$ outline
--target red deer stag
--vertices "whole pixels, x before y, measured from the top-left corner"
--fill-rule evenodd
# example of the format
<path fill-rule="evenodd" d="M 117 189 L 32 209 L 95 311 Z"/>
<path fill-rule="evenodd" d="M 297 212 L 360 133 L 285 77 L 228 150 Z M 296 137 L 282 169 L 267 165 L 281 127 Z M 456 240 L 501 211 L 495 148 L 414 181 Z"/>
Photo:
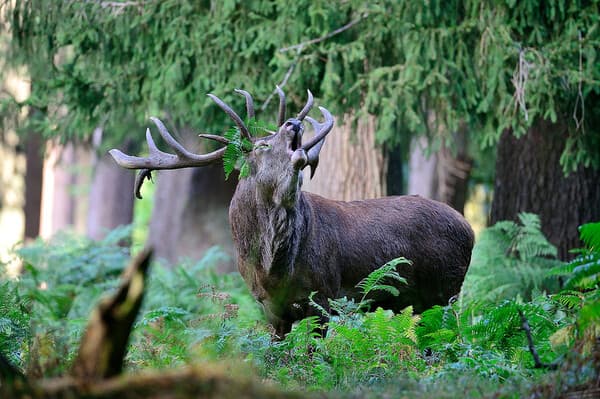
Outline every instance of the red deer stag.
<path fill-rule="evenodd" d="M 209 93 L 210 98 L 233 119 L 241 135 L 252 142 L 253 148 L 245 153 L 250 175 L 240 180 L 230 205 L 229 215 L 239 270 L 255 297 L 264 307 L 268 319 L 280 337 L 289 332 L 294 321 L 317 313 L 306 298 L 315 290 L 314 301 L 329 310 L 327 298 L 356 297 L 356 284 L 376 268 L 397 257 L 404 257 L 412 261 L 412 265 L 402 265 L 398 271 L 409 284 L 399 285 L 400 295 L 379 298 L 374 304 L 397 311 L 409 305 L 418 313 L 436 304 L 444 305 L 459 292 L 469 265 L 474 240 L 472 229 L 462 216 L 447 205 L 417 196 L 400 196 L 352 202 L 334 201 L 301 190 L 302 170 L 307 166 L 311 166 L 311 178 L 317 168 L 319 152 L 334 123 L 333 117 L 325 108 L 319 107 L 325 121 L 321 123 L 307 116 L 313 104 L 313 98 L 309 90 L 307 103 L 296 117 L 285 120 L 285 94 L 277 87 L 280 100 L 277 131 L 265 137 L 253 138 L 243 120 L 223 101 Z M 148 128 L 146 135 L 150 154 L 144 158 L 129 156 L 116 149 L 109 151 L 118 164 L 128 169 L 141 169 L 136 186 L 137 194 L 142 181 L 153 170 L 204 166 L 222 160 L 225 148 L 203 155 L 190 153 L 173 138 L 159 119 L 151 118 L 163 138 L 176 154 L 163 153 L 156 147 Z M 303 119 L 307 119 L 316 131 L 313 138 L 303 143 Z M 252 96 L 244 90 L 235 90 L 245 96 L 248 118 L 255 116 Z M 200 135 L 227 144 L 228 140 L 220 136 Z"/>

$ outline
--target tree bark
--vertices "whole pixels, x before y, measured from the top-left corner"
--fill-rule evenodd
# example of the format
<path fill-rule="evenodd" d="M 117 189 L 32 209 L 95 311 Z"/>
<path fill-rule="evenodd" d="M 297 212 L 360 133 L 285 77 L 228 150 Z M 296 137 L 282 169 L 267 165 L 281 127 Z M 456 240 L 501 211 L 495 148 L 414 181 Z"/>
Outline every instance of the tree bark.
<path fill-rule="evenodd" d="M 456 151 L 455 156 L 450 149 L 444 147 L 427 157 L 424 153 L 427 141 L 424 137 L 414 141 L 410 154 L 409 165 L 408 194 L 416 194 L 446 203 L 463 214 L 468 192 L 468 184 L 473 162 L 467 151 L 466 132 L 461 131 L 453 134 Z"/>
<path fill-rule="evenodd" d="M 120 167 L 116 164 L 110 155 L 104 153 L 97 161 L 94 169 L 94 175 L 91 186 L 87 222 L 87 233 L 90 238 L 97 240 L 104 238 L 108 231 L 122 225 L 127 225 L 131 223 L 133 218 L 133 206 L 134 198 L 130 191 L 134 185 L 135 175 L 130 171 Z"/>
<path fill-rule="evenodd" d="M 25 140 L 26 165 L 25 180 L 25 198 L 24 205 L 25 227 L 24 233 L 25 239 L 35 239 L 39 234 L 40 230 L 42 189 L 43 173 L 43 140 L 38 134 L 32 133 Z"/>
<path fill-rule="evenodd" d="M 75 163 L 76 157 L 75 147 L 71 142 L 61 146 L 55 142 L 48 142 L 43 174 L 42 199 L 40 230 L 40 235 L 44 238 L 49 238 L 57 232 L 73 225 L 75 221 L 75 211 L 76 203 L 71 191 L 76 181 L 72 168 Z"/>
<path fill-rule="evenodd" d="M 497 150 L 495 187 L 491 213 L 491 224 L 504 220 L 516 220 L 519 212 L 531 212 L 539 215 L 542 223 L 542 230 L 552 244 L 558 247 L 559 258 L 565 260 L 572 257 L 568 250 L 581 246 L 579 238 L 578 227 L 582 224 L 600 219 L 600 171 L 580 166 L 576 171 L 565 176 L 559 162 L 567 138 L 567 128 L 563 124 L 540 120 L 535 123 L 523 137 L 517 138 L 508 130 L 502 134 Z"/>
<path fill-rule="evenodd" d="M 372 115 L 358 120 L 354 129 L 352 122 L 352 116 L 346 115 L 342 124 L 340 118 L 328 136 L 320 154 L 318 170 L 311 181 L 307 168 L 304 174 L 303 190 L 318 194 L 328 198 L 346 201 L 381 197 L 386 195 L 387 191 L 386 184 L 387 162 L 382 149 L 376 145 L 375 134 L 376 118 Z M 308 132 L 304 141 L 308 141 Z"/>
<path fill-rule="evenodd" d="M 154 248 L 156 257 L 172 264 L 182 258 L 200 259 L 211 246 L 219 245 L 232 259 L 218 266 L 221 271 L 233 271 L 233 243 L 228 220 L 228 207 L 236 187 L 236 180 L 232 175 L 226 182 L 222 165 L 213 165 L 200 168 L 162 171 L 157 174 L 157 182 L 149 234 L 149 243 Z"/>
<path fill-rule="evenodd" d="M 438 161 L 436 152 L 426 157 L 425 150 L 427 143 L 427 138 L 419 138 L 413 140 L 410 153 L 409 160 L 408 194 L 413 195 L 418 195 L 432 199 L 439 199 L 437 168 Z"/>
<path fill-rule="evenodd" d="M 387 163 L 386 168 L 387 172 L 386 181 L 387 190 L 386 195 L 390 196 L 406 194 L 406 184 L 404 174 L 405 168 L 404 164 L 405 164 L 406 155 L 400 146 L 397 146 L 386 150 Z"/>

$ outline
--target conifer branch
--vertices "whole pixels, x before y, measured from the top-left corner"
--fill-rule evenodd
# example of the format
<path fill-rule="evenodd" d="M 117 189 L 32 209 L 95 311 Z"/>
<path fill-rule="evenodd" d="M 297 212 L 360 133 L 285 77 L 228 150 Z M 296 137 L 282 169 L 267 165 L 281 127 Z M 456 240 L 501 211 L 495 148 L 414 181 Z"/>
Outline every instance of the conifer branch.
<path fill-rule="evenodd" d="M 304 48 L 313 44 L 319 43 L 339 34 L 351 28 L 368 17 L 368 13 L 364 13 L 358 18 L 337 29 L 326 34 L 326 35 L 290 46 L 279 49 L 279 52 L 287 52 L 293 50 L 297 52 L 294 60 L 288 69 L 282 80 L 278 85 L 281 89 L 285 86 L 297 65 L 300 59 L 301 53 L 303 52 Z M 264 111 L 277 91 L 273 90 L 262 105 L 260 111 Z"/>
<path fill-rule="evenodd" d="M 286 52 L 292 50 L 296 50 L 300 52 L 306 47 L 310 45 L 318 43 L 326 40 L 345 31 L 349 29 L 360 22 L 368 17 L 368 13 L 363 13 L 360 17 L 337 29 L 321 37 L 309 40 L 298 44 L 282 48 L 278 50 L 281 52 Z"/>

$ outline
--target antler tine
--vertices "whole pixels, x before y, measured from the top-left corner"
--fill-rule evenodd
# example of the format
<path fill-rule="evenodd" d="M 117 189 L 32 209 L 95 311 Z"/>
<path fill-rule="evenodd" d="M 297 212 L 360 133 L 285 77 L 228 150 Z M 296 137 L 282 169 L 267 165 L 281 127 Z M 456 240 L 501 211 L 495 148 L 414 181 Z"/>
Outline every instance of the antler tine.
<path fill-rule="evenodd" d="M 235 92 L 244 96 L 246 100 L 246 106 L 247 116 L 248 118 L 252 118 L 255 116 L 254 105 L 253 99 L 250 93 L 244 90 L 238 89 L 234 89 Z"/>
<path fill-rule="evenodd" d="M 251 136 L 249 131 L 243 121 L 235 111 L 228 105 L 216 96 L 212 94 L 208 94 L 209 97 L 222 109 L 229 115 L 241 131 L 242 136 L 250 140 L 251 140 Z"/>
<path fill-rule="evenodd" d="M 286 110 L 286 97 L 284 92 L 277 84 L 276 86 L 276 90 L 278 94 L 279 98 L 279 109 L 277 122 L 277 126 L 282 126 L 285 120 Z"/>
<path fill-rule="evenodd" d="M 315 131 L 315 136 L 308 142 L 302 145 L 303 150 L 307 151 L 324 138 L 331 130 L 334 124 L 334 120 L 333 117 L 329 111 L 323 107 L 319 106 L 319 109 L 323 115 L 326 120 L 322 123 L 318 122 L 312 118 L 308 117 L 309 122 L 311 123 Z"/>
<path fill-rule="evenodd" d="M 158 149 L 151 135 L 150 129 L 146 129 L 146 139 L 149 149 L 149 153 L 148 157 L 139 157 L 128 155 L 117 149 L 112 149 L 109 152 L 116 162 L 122 167 L 130 169 L 160 170 L 204 166 L 217 161 L 221 159 L 225 151 L 225 147 L 207 154 L 195 154 L 188 151 L 179 143 L 173 138 L 164 125 L 159 119 L 152 117 L 151 119 L 157 126 L 161 135 L 170 147 L 174 150 L 175 154 L 166 153 Z"/>
<path fill-rule="evenodd" d="M 310 90 L 307 90 L 308 98 L 306 103 L 304 107 L 297 116 L 297 119 L 301 121 L 305 118 L 313 106 L 314 100 L 313 96 Z"/>
<path fill-rule="evenodd" d="M 203 138 L 219 142 L 219 143 L 226 144 L 226 145 L 230 143 L 230 141 L 226 138 L 222 136 L 210 134 L 199 134 L 198 136 L 202 138 Z"/>

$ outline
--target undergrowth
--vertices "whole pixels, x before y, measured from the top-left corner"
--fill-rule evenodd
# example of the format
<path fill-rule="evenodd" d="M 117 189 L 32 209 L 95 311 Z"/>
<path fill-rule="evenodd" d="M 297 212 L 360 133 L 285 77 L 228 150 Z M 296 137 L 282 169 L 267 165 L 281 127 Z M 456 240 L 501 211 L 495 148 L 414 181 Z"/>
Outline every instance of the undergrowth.
<path fill-rule="evenodd" d="M 276 341 L 259 308 L 237 273 L 218 275 L 214 267 L 225 255 L 217 249 L 210 250 L 201 262 L 187 262 L 171 270 L 157 264 L 153 267 L 143 308 L 135 325 L 125 366 L 130 370 L 174 367 L 185 364 L 217 360 L 248 367 L 261 377 L 289 388 L 348 392 L 358 397 L 487 397 L 556 396 L 584 385 L 597 378 L 597 341 L 600 334 L 600 223 L 581 226 L 584 248 L 577 249 L 575 259 L 567 264 L 556 260 L 556 250 L 541 234 L 539 220 L 535 215 L 521 214 L 520 223 L 503 222 L 486 230 L 476 245 L 462 295 L 455 302 L 414 315 L 411 306 L 396 314 L 386 309 L 370 309 L 370 294 L 380 290 L 397 296 L 394 285 L 403 281 L 395 268 L 407 260 L 397 259 L 381 267 L 358 285 L 363 295 L 356 299 L 342 298 L 331 300 L 328 325 L 321 326 L 316 316 L 299 321 L 283 341 Z M 99 243 L 68 235 L 46 243 L 40 241 L 18 252 L 24 263 L 24 270 L 17 280 L 5 279 L 0 283 L 0 351 L 25 372 L 34 376 L 50 376 L 67 372 L 89 311 L 101 294 L 114 288 L 128 256 L 127 249 L 117 245 L 130 231 L 120 229 Z M 542 366 L 534 361 L 520 312 L 531 327 L 531 336 Z"/>

